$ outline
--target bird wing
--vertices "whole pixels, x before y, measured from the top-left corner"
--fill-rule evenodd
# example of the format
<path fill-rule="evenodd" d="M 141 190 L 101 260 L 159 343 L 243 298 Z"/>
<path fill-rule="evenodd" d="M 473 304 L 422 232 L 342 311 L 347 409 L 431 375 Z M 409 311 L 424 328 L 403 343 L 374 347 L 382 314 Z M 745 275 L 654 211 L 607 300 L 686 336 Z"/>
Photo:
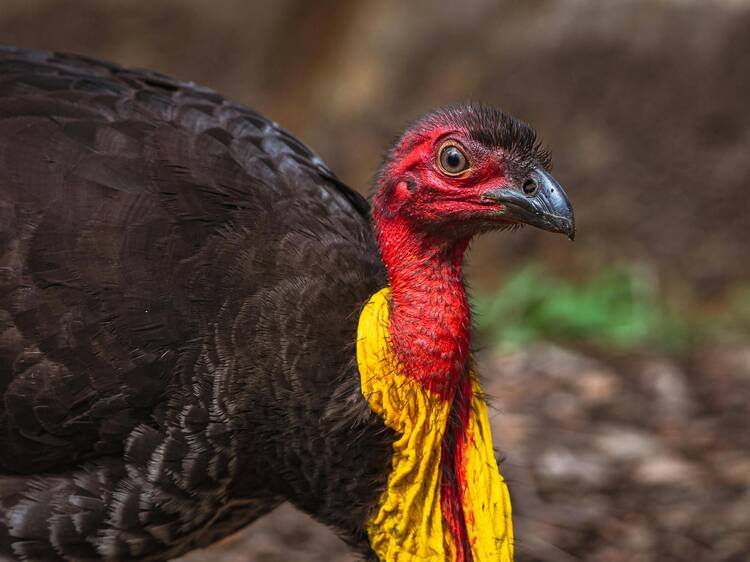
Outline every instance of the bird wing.
<path fill-rule="evenodd" d="M 30 473 L 122 451 L 124 438 L 138 425 L 157 425 L 174 387 L 194 383 L 188 376 L 222 295 L 214 280 L 227 278 L 227 272 L 216 272 L 211 251 L 227 230 L 253 221 L 261 208 L 270 217 L 279 199 L 338 218 L 342 229 L 360 237 L 368 227 L 366 199 L 342 184 L 311 150 L 273 122 L 206 89 L 151 72 L 135 71 L 77 56 L 6 48 L 0 50 L 0 452 L 0 472 Z"/>

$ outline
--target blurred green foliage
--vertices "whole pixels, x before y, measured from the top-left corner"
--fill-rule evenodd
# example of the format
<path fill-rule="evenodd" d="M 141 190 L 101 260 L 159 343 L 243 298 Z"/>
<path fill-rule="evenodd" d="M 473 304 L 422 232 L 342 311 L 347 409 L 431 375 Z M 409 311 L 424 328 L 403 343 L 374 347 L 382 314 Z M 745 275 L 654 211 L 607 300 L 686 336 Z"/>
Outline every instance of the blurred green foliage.
<path fill-rule="evenodd" d="M 721 315 L 677 313 L 666 306 L 649 271 L 636 267 L 619 267 L 599 274 L 579 285 L 549 274 L 540 266 L 531 266 L 517 272 L 495 293 L 475 296 L 473 303 L 478 328 L 485 341 L 510 346 L 520 346 L 536 340 L 547 340 L 591 344 L 608 348 L 629 349 L 640 347 L 650 347 L 677 352 L 691 344 L 718 339 L 728 334 L 750 332 L 750 288 L 740 291 Z"/>

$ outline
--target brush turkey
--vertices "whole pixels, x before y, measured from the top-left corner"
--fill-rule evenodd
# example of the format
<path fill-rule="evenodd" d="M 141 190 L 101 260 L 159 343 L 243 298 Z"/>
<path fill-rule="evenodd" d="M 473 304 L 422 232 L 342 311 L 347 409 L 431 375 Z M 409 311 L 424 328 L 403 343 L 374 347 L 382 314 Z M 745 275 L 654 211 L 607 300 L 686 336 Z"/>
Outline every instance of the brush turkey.
<path fill-rule="evenodd" d="M 508 492 L 495 462 L 484 401 L 470 353 L 470 311 L 460 269 L 469 239 L 481 232 L 529 224 L 573 237 L 573 213 L 565 194 L 548 172 L 548 158 L 529 126 L 493 108 L 467 104 L 436 110 L 412 124 L 389 151 L 377 175 L 371 204 L 347 186 L 304 144 L 270 120 L 207 89 L 148 71 L 133 70 L 77 56 L 0 48 L 0 555 L 24 561 L 166 560 L 220 539 L 288 501 L 331 527 L 365 558 L 384 561 L 447 560 L 460 562 L 513 559 L 513 540 Z"/>

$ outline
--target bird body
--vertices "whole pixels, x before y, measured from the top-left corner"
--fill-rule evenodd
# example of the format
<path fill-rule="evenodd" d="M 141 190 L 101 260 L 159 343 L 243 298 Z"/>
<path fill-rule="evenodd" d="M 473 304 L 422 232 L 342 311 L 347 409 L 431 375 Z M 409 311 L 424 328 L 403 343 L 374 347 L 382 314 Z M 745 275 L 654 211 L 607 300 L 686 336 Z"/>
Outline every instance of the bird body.
<path fill-rule="evenodd" d="M 489 434 L 472 441 L 484 405 L 470 358 L 470 313 L 461 271 L 464 250 L 473 234 L 522 222 L 572 233 L 572 213 L 562 191 L 544 171 L 544 159 L 527 127 L 499 112 L 467 107 L 438 112 L 412 126 L 390 153 L 378 177 L 373 205 L 344 185 L 310 149 L 273 122 L 206 89 L 152 72 L 130 70 L 77 56 L 4 48 L 0 50 L 0 554 L 27 561 L 165 560 L 210 543 L 250 523 L 286 499 L 331 527 L 364 556 L 391 560 L 376 522 L 395 493 L 399 448 L 409 428 L 392 424 L 374 396 L 394 386 L 384 370 L 377 389 L 364 377 L 366 358 L 357 334 L 372 303 L 387 303 L 387 329 L 368 344 L 384 351 L 395 372 L 443 412 L 429 451 L 439 464 L 431 491 L 439 501 L 440 555 L 461 562 L 491 560 L 486 541 L 513 545 L 509 521 L 484 527 L 465 499 L 502 498 L 500 511 L 508 516 L 507 493 L 492 458 Z M 477 464 L 461 452 L 478 443 L 492 471 L 481 488 L 470 478 Z M 461 201 L 452 190 L 459 182 L 476 201 Z M 392 560 L 425 560 L 412 548 Z M 534 180 L 537 192 L 522 193 L 516 184 Z M 459 138 L 450 150 L 442 146 L 446 134 Z M 416 459 L 423 457 L 415 440 L 408 452 Z M 462 156 L 473 164 L 453 174 Z M 425 546 L 417 529 L 414 548 Z"/>

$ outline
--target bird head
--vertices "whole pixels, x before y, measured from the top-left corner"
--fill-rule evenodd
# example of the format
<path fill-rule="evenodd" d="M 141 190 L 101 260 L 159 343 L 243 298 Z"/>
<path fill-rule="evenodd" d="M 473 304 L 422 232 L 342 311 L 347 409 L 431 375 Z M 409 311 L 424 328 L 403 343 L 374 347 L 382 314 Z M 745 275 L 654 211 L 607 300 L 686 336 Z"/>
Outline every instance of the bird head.
<path fill-rule="evenodd" d="M 537 140 L 535 132 L 528 125 L 497 109 L 476 104 L 463 104 L 434 111 L 422 117 L 407 129 L 388 153 L 376 179 L 373 213 L 375 224 L 395 221 L 403 228 L 450 240 L 466 239 L 485 231 L 517 227 L 527 224 L 546 230 L 564 234 L 573 240 L 575 229 L 573 210 L 565 192 L 549 172 L 550 157 Z"/>

